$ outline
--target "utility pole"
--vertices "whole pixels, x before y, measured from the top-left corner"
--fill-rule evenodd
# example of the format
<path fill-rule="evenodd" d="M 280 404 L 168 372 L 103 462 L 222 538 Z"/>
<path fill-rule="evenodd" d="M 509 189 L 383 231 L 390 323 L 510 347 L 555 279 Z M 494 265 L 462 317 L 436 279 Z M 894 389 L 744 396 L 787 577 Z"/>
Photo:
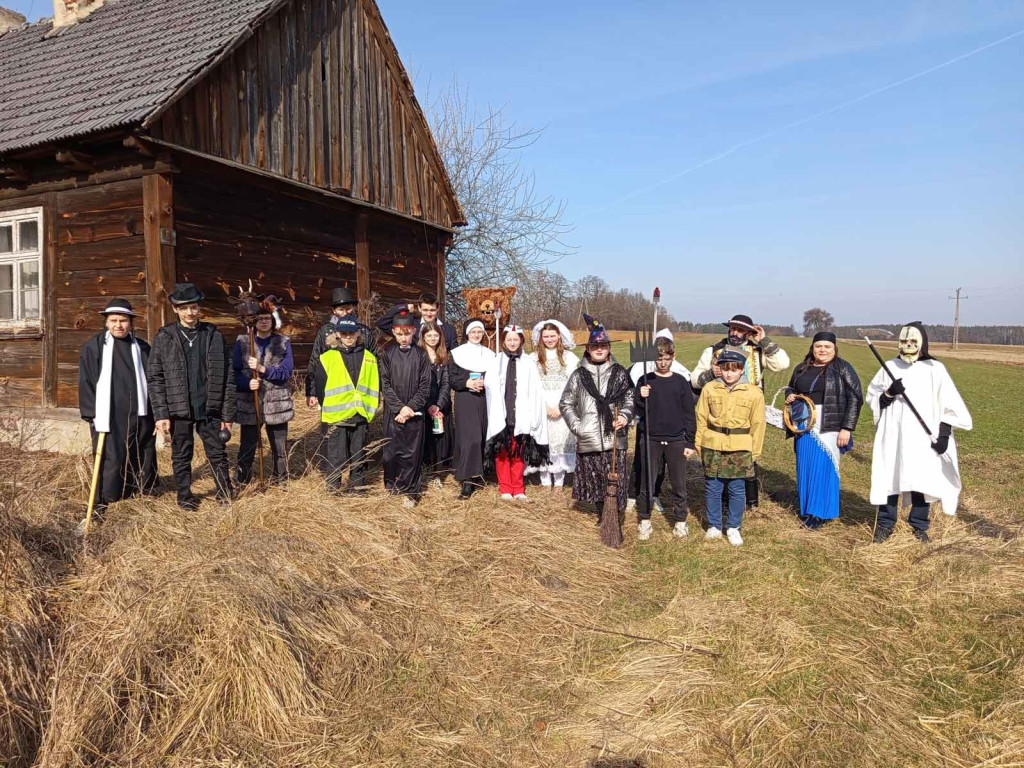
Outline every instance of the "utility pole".
<path fill-rule="evenodd" d="M 961 299 L 965 300 L 970 297 L 965 296 L 961 297 L 962 288 L 959 287 L 955 289 L 955 296 L 949 296 L 948 299 L 955 300 L 955 315 L 953 333 L 952 347 L 954 350 L 958 349 L 959 340 L 960 318 L 960 305 Z"/>

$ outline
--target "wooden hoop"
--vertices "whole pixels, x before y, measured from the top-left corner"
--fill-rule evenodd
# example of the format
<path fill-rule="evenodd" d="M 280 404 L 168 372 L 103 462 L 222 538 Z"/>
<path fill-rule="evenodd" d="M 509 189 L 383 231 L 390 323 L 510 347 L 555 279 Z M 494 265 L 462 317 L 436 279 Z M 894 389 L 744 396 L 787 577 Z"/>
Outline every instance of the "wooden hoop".
<path fill-rule="evenodd" d="M 816 408 L 812 400 L 806 395 L 794 393 L 796 399 L 803 400 L 807 405 L 809 409 L 809 416 L 806 428 L 802 429 L 797 428 L 793 423 L 790 416 L 789 403 L 785 403 L 783 407 L 783 419 L 786 426 L 790 431 L 797 435 L 805 434 L 813 428 L 816 420 Z"/>

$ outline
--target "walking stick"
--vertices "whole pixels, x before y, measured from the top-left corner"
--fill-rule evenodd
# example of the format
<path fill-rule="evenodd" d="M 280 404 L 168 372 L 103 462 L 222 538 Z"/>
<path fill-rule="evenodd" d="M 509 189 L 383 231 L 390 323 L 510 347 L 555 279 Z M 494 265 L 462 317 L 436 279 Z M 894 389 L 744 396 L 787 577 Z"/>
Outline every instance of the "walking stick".
<path fill-rule="evenodd" d="M 264 486 L 265 482 L 264 465 L 264 451 L 262 437 L 262 423 L 260 401 L 260 389 L 252 391 L 257 422 L 258 458 L 258 463 L 260 486 Z M 251 324 L 248 328 L 248 333 L 249 351 L 251 356 L 256 356 L 255 333 L 255 327 Z M 258 382 L 260 380 L 258 367 L 253 372 Z"/>
<path fill-rule="evenodd" d="M 83 535 L 87 535 L 95 506 L 95 503 L 98 490 L 98 484 L 102 459 L 105 443 L 106 433 L 100 431 L 98 434 L 97 446 L 94 461 L 87 512 L 84 522 L 83 529 Z"/>
<path fill-rule="evenodd" d="M 905 402 L 922 427 L 928 435 L 929 439 L 934 443 L 934 440 L 932 432 L 905 392 L 900 396 L 902 396 Z M 888 375 L 891 381 L 897 381 L 892 372 L 875 347 L 868 336 L 864 336 L 865 341 L 882 367 Z"/>

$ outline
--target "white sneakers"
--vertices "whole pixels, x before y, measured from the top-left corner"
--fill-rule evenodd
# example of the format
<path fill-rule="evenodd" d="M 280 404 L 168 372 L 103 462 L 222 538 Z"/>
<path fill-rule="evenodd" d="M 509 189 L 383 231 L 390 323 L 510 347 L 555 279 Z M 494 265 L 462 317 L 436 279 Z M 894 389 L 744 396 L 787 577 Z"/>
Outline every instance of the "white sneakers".
<path fill-rule="evenodd" d="M 502 500 L 506 500 L 509 501 L 513 499 L 513 495 L 509 493 L 502 493 L 500 497 Z"/>
<path fill-rule="evenodd" d="M 664 507 L 662 503 L 659 498 L 656 497 L 652 500 L 651 505 L 653 510 L 659 513 L 664 514 Z"/>
<path fill-rule="evenodd" d="M 652 536 L 653 530 L 650 520 L 642 520 L 638 525 L 638 540 L 643 541 L 649 540 Z"/>
<path fill-rule="evenodd" d="M 411 497 L 407 496 L 403 498 L 402 506 L 406 509 L 411 509 L 416 508 L 417 504 L 416 500 Z"/>
<path fill-rule="evenodd" d="M 683 521 L 677 521 L 673 528 L 673 535 L 678 538 L 684 538 L 688 536 L 689 530 L 687 522 Z"/>
<path fill-rule="evenodd" d="M 734 546 L 740 546 L 744 544 L 739 529 L 735 528 L 729 528 L 726 532 L 726 536 L 730 544 Z"/>
<path fill-rule="evenodd" d="M 721 529 L 710 527 L 706 530 L 705 537 L 706 540 L 712 540 L 721 539 L 723 536 Z"/>
<path fill-rule="evenodd" d="M 530 499 L 526 496 L 525 492 L 521 494 L 517 494 L 512 498 L 516 501 L 520 502 L 529 503 Z"/>

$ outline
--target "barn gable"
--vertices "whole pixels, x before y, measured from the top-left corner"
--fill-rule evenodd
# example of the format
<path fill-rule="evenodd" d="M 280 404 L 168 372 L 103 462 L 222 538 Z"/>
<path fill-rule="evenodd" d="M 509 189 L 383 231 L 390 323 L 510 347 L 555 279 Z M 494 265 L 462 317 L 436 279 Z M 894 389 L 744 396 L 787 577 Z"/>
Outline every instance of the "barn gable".
<path fill-rule="evenodd" d="M 270 174 L 449 229 L 465 221 L 423 112 L 374 0 L 178 0 L 109 0 L 84 22 L 54 30 L 49 20 L 0 35 L 0 102 L 6 106 L 0 118 L 0 154 L 11 174 L 18 166 L 9 162 L 46 151 L 47 145 L 88 142 L 114 130 L 133 130 L 141 137 Z"/>
<path fill-rule="evenodd" d="M 373 205 L 426 220 L 448 228 L 462 223 L 463 216 L 409 79 L 373 0 L 293 0 L 260 24 L 251 37 L 222 57 L 219 63 L 173 103 L 145 120 L 150 134 L 159 140 L 353 197 Z"/>

